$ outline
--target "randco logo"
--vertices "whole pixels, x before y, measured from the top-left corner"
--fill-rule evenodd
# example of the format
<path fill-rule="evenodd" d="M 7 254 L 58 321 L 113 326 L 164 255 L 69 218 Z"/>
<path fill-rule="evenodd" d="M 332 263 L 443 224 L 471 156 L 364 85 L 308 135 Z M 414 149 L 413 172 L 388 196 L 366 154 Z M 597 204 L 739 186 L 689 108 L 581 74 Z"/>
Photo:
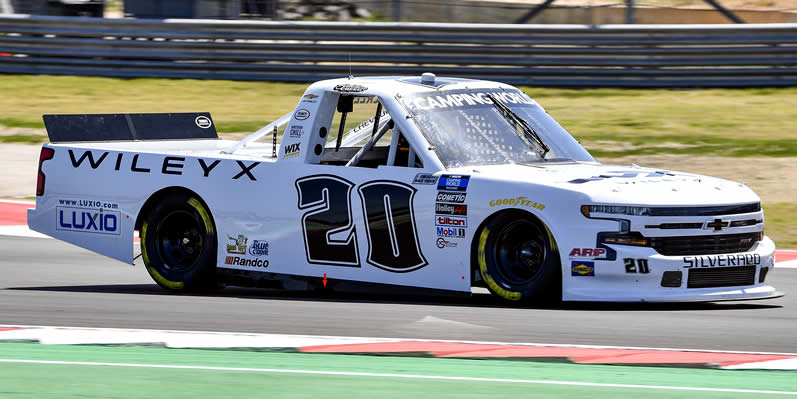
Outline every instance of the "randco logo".
<path fill-rule="evenodd" d="M 575 248 L 570 251 L 569 257 L 600 257 L 606 254 L 606 249 L 602 248 Z"/>
<path fill-rule="evenodd" d="M 254 240 L 249 247 L 249 254 L 256 257 L 266 255 L 264 256 L 268 256 L 269 250 L 269 245 L 267 241 L 261 240 Z"/>
<path fill-rule="evenodd" d="M 254 267 L 265 268 L 269 266 L 269 260 L 252 259 L 248 259 L 237 256 L 225 256 L 225 264 L 229 265 Z"/>
<path fill-rule="evenodd" d="M 469 181 L 470 176 L 460 175 L 442 175 L 439 180 L 438 186 L 438 190 L 457 191 L 466 191 Z"/>
<path fill-rule="evenodd" d="M 594 276 L 595 269 L 594 262 L 582 261 L 572 261 L 571 264 L 571 276 Z"/>
<path fill-rule="evenodd" d="M 466 193 L 459 193 L 439 192 L 437 195 L 436 201 L 441 202 L 460 203 L 464 203 L 466 199 Z"/>
<path fill-rule="evenodd" d="M 466 237 L 465 236 L 465 228 L 437 227 L 437 237 L 462 238 Z"/>
<path fill-rule="evenodd" d="M 467 217 L 449 216 L 444 216 L 436 215 L 435 224 L 437 226 L 465 227 L 467 227 Z"/>
<path fill-rule="evenodd" d="M 205 129 L 209 128 L 213 125 L 211 121 L 208 117 L 204 116 L 197 116 L 195 120 L 195 124 L 200 128 Z"/>
<path fill-rule="evenodd" d="M 305 109 L 298 109 L 294 114 L 294 118 L 297 120 L 305 120 L 309 118 L 311 114 L 309 110 Z"/>
<path fill-rule="evenodd" d="M 288 157 L 298 155 L 300 152 L 300 144 L 302 143 L 294 143 L 292 144 L 288 144 L 285 148 L 283 157 Z"/>
<path fill-rule="evenodd" d="M 463 216 L 467 215 L 467 205 L 460 205 L 441 203 L 435 203 L 435 213 L 445 215 L 456 215 Z"/>
<path fill-rule="evenodd" d="M 63 207 L 57 206 L 57 224 L 56 226 L 57 230 L 105 234 L 120 235 L 121 231 L 119 226 L 121 213 L 117 211 L 111 211 L 100 209 Z"/>

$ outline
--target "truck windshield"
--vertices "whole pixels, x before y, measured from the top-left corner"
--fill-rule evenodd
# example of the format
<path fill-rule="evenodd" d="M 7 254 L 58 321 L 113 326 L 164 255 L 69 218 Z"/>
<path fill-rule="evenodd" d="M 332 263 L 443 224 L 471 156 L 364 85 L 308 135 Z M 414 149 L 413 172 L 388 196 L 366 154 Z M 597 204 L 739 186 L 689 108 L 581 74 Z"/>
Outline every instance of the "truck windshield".
<path fill-rule="evenodd" d="M 593 157 L 562 127 L 535 102 L 519 90 L 484 89 L 480 90 L 458 90 L 424 93 L 401 99 L 412 115 L 415 123 L 434 149 L 441 161 L 448 168 L 473 165 L 546 162 L 555 161 L 576 161 L 595 162 Z M 528 125 L 550 149 L 543 159 L 540 155 L 539 148 L 528 136 L 528 129 L 522 126 L 522 122 L 511 118 L 492 102 L 491 97 L 497 99 Z"/>

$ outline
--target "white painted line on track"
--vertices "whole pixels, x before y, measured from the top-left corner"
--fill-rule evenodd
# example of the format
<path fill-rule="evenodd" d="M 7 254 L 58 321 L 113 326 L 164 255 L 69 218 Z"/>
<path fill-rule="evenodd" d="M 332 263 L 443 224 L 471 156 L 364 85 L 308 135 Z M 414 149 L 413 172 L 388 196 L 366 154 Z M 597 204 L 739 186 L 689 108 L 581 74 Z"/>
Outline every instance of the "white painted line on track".
<path fill-rule="evenodd" d="M 791 391 L 780 391 L 722 388 L 649 385 L 598 383 L 571 381 L 512 379 L 473 377 L 445 376 L 406 374 L 378 373 L 335 371 L 261 368 L 246 368 L 199 366 L 148 364 L 95 362 L 60 361 L 15 359 L 0 359 L 0 363 L 11 363 L 88 366 L 115 367 L 170 369 L 249 372 L 258 373 L 302 374 L 317 375 L 353 376 L 360 377 L 391 378 L 430 380 L 490 382 L 548 385 L 599 387 L 608 388 L 640 389 L 661 390 L 713 392 L 764 394 L 797 396 L 797 392 Z"/>
<path fill-rule="evenodd" d="M 14 236 L 18 237 L 41 238 L 53 238 L 51 237 L 29 229 L 27 225 L 17 225 L 13 226 L 0 226 L 0 236 Z"/>
<path fill-rule="evenodd" d="M 694 348 L 634 347 L 619 346 L 540 343 L 507 342 L 495 341 L 479 341 L 403 338 L 375 337 L 355 337 L 339 336 L 305 335 L 271 334 L 256 333 L 171 330 L 130 329 L 44 326 L 28 325 L 0 325 L 0 328 L 18 328 L 22 330 L 0 331 L 0 342 L 11 340 L 23 340 L 56 339 L 61 334 L 67 334 L 73 337 L 84 337 L 81 342 L 88 344 L 93 334 L 100 334 L 108 336 L 115 334 L 127 334 L 140 337 L 141 334 L 162 334 L 157 341 L 148 341 L 162 343 L 173 340 L 187 340 L 202 335 L 213 335 L 228 340 L 232 340 L 236 337 L 250 337 L 254 339 L 258 337 L 281 337 L 286 339 L 309 340 L 320 340 L 324 343 L 313 345 L 331 345 L 366 342 L 370 343 L 406 341 L 436 343 L 456 343 L 490 345 L 504 345 L 591 349 L 617 349 L 719 353 L 752 354 L 788 356 L 797 357 L 797 353 L 740 351 L 732 350 L 710 350 Z M 166 338 L 169 334 L 174 338 Z M 134 342 L 142 342 L 140 338 Z"/>
<path fill-rule="evenodd" d="M 797 260 L 791 260 L 793 261 L 777 262 L 775 265 L 775 269 L 787 268 L 790 269 L 797 269 Z"/>
<path fill-rule="evenodd" d="M 750 369 L 761 370 L 797 370 L 797 358 L 790 359 L 782 359 L 759 362 L 755 362 L 719 367 L 723 369 L 731 369 L 746 370 Z"/>

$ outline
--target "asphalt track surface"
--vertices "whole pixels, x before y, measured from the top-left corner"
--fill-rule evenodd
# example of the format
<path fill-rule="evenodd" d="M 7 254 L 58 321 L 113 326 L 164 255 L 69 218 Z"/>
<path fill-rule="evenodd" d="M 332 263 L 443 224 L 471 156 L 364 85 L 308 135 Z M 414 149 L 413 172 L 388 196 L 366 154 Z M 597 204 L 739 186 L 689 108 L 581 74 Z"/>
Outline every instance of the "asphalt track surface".
<path fill-rule="evenodd" d="M 797 269 L 776 269 L 767 280 L 787 296 L 773 300 L 691 304 L 600 304 L 568 303 L 551 307 L 526 308 L 505 304 L 488 295 L 475 295 L 469 298 L 423 297 L 380 294 L 326 294 L 230 288 L 213 295 L 178 295 L 166 293 L 153 283 L 141 265 L 129 266 L 56 240 L 0 236 L 0 324 L 130 328 L 406 338 L 596 345 L 791 353 L 797 352 Z"/>

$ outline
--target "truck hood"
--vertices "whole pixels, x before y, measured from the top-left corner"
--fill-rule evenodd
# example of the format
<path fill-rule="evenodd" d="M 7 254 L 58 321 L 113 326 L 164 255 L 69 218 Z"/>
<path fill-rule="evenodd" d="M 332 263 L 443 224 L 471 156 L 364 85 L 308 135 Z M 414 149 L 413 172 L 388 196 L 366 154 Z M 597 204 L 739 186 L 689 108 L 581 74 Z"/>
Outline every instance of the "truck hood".
<path fill-rule="evenodd" d="M 546 164 L 523 164 L 487 165 L 459 168 L 449 171 L 453 173 L 471 175 L 475 181 L 481 178 L 518 183 L 528 183 L 548 186 L 583 194 L 593 203 L 636 205 L 685 206 L 718 205 L 757 202 L 761 199 L 748 187 L 742 183 L 706 176 L 688 173 L 634 166 L 623 166 L 576 162 L 558 163 L 553 162 Z"/>

